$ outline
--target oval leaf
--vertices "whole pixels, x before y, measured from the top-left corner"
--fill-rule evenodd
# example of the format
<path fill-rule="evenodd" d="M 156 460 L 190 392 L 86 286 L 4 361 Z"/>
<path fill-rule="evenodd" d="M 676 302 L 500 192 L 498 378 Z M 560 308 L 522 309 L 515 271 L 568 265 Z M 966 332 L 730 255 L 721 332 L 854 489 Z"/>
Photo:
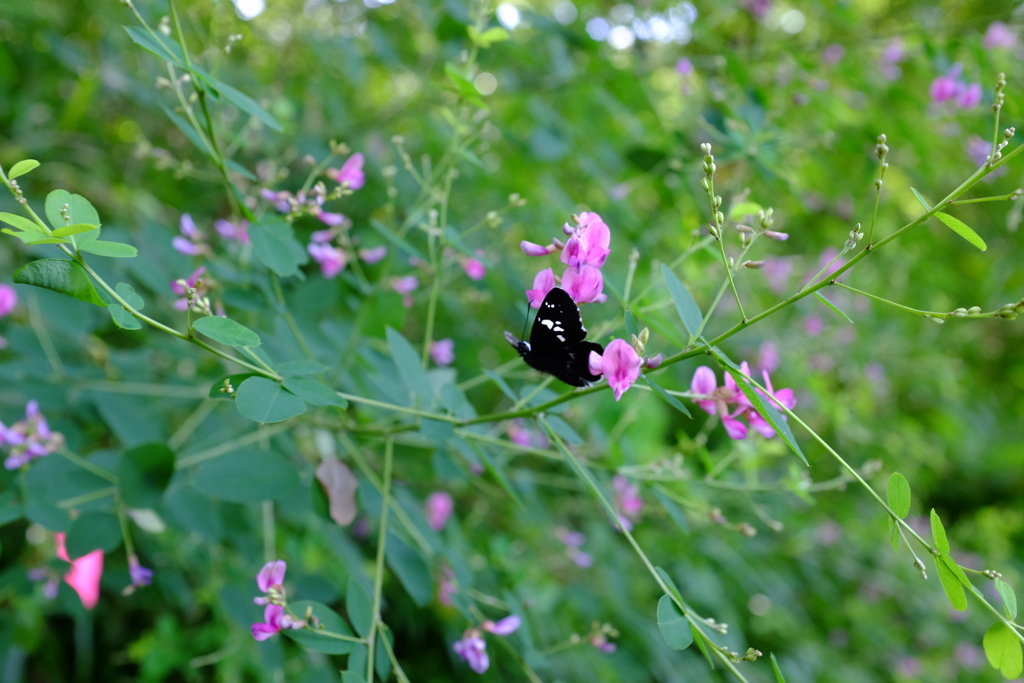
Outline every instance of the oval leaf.
<path fill-rule="evenodd" d="M 333 389 L 315 379 L 307 378 L 294 378 L 284 380 L 284 388 L 297 396 L 310 405 L 319 406 L 331 405 L 344 407 L 348 405 L 347 401 L 339 396 Z"/>
<path fill-rule="evenodd" d="M 33 159 L 27 159 L 15 163 L 11 168 L 8 174 L 9 179 L 15 179 L 31 171 L 40 166 L 40 162 Z"/>
<path fill-rule="evenodd" d="M 53 228 L 58 229 L 77 224 L 89 224 L 97 226 L 101 224 L 97 211 L 85 197 L 62 190 L 54 190 L 48 194 L 45 203 L 45 213 Z"/>
<path fill-rule="evenodd" d="M 1010 619 L 1016 619 L 1017 615 L 1017 600 L 1012 587 L 1000 578 L 996 578 L 994 584 L 1004 604 L 1007 613 Z"/>
<path fill-rule="evenodd" d="M 906 517 L 909 513 L 911 504 L 911 492 L 909 483 L 903 475 L 895 471 L 888 480 L 887 491 L 888 504 L 901 519 Z"/>
<path fill-rule="evenodd" d="M 242 416 L 257 422 L 266 423 L 280 422 L 304 413 L 308 407 L 303 401 L 287 391 L 278 383 L 265 378 L 256 376 L 245 379 L 237 389 L 235 405 L 238 411 Z"/>
<path fill-rule="evenodd" d="M 119 547 L 122 541 L 122 534 L 120 524 L 116 515 L 106 512 L 88 512 L 80 515 L 71 523 L 66 539 L 68 556 L 72 558 L 79 558 L 97 549 L 107 553 Z"/>
<path fill-rule="evenodd" d="M 386 331 L 386 337 L 391 356 L 397 367 L 398 372 L 407 390 L 425 398 L 430 398 L 432 394 L 430 382 L 422 366 L 419 355 L 408 341 L 397 331 L 389 327 Z"/>
<path fill-rule="evenodd" d="M 192 482 L 195 489 L 213 498 L 233 502 L 243 503 L 274 499 L 291 492 L 299 482 L 298 474 L 294 466 L 277 456 L 267 452 L 245 449 L 223 455 L 200 466 L 193 475 Z"/>
<path fill-rule="evenodd" d="M 31 220 L 27 218 L 18 215 L 5 212 L 0 212 L 0 220 L 22 231 L 33 233 L 45 234 L 41 227 Z"/>
<path fill-rule="evenodd" d="M 261 341 L 257 333 L 235 321 L 228 318 L 217 316 L 208 316 L 196 320 L 192 326 L 194 331 L 198 331 L 213 340 L 232 347 L 255 347 L 260 345 Z"/>
<path fill-rule="evenodd" d="M 174 472 L 175 460 L 175 453 L 163 443 L 148 443 L 135 447 L 124 453 L 118 465 L 119 487 L 123 500 L 128 506 L 136 508 L 148 508 L 156 506 L 162 500 L 163 494 Z"/>
<path fill-rule="evenodd" d="M 98 229 L 98 225 L 81 223 L 81 224 L 70 225 L 66 227 L 57 229 L 52 232 L 53 236 L 60 237 L 74 235 Z"/>
<path fill-rule="evenodd" d="M 944 555 L 935 557 L 938 575 L 943 589 L 952 606 L 959 611 L 964 611 L 967 607 L 967 601 L 964 587 L 956 572 L 949 564 L 953 561 Z"/>
<path fill-rule="evenodd" d="M 938 219 L 972 245 L 982 251 L 987 251 L 987 246 L 983 239 L 968 226 L 958 219 L 950 215 L 940 212 L 934 213 Z"/>
<path fill-rule="evenodd" d="M 937 513 L 932 509 L 930 513 L 931 528 L 934 541 L 937 549 L 944 555 L 948 555 L 950 551 L 950 547 L 944 527 Z"/>
<path fill-rule="evenodd" d="M 362 637 L 366 637 L 369 632 L 373 619 L 372 598 L 361 583 L 353 577 L 349 577 L 346 593 L 346 607 L 350 619 L 357 633 Z"/>
<path fill-rule="evenodd" d="M 993 667 L 997 669 L 1008 679 L 1018 678 L 1024 669 L 1024 658 L 1020 642 L 1014 633 L 1004 623 L 1000 622 L 992 626 L 986 633 L 983 639 L 983 646 L 988 660 Z"/>
<path fill-rule="evenodd" d="M 662 264 L 662 274 L 679 315 L 687 331 L 691 337 L 695 337 L 700 329 L 703 319 L 700 309 L 690 293 L 678 278 L 666 264 Z"/>
<path fill-rule="evenodd" d="M 281 277 L 294 275 L 300 266 L 308 263 L 309 259 L 307 252 L 295 238 L 292 226 L 282 219 L 250 225 L 249 234 L 253 247 L 253 253 L 262 264 Z"/>
<path fill-rule="evenodd" d="M 122 243 L 108 241 L 92 240 L 93 241 L 78 242 L 77 247 L 78 251 L 85 252 L 105 257 L 120 258 L 130 258 L 138 256 L 138 250 L 133 246 Z"/>
<path fill-rule="evenodd" d="M 688 417 L 692 417 L 688 410 L 676 397 L 669 394 L 661 387 L 657 384 L 646 374 L 641 373 L 641 378 L 663 399 L 670 405 Z"/>
<path fill-rule="evenodd" d="M 689 623 L 676 604 L 671 596 L 665 594 L 659 601 L 657 611 L 658 626 L 662 636 L 668 646 L 674 650 L 684 650 L 692 644 L 693 636 Z"/>
<path fill-rule="evenodd" d="M 326 371 L 327 367 L 320 363 L 308 360 L 297 360 L 282 363 L 275 367 L 278 373 L 285 377 L 294 377 L 306 375 L 315 375 Z"/>
<path fill-rule="evenodd" d="M 12 276 L 13 282 L 44 288 L 102 307 L 107 306 L 97 293 L 84 269 L 77 262 L 61 259 L 40 259 L 29 263 L 17 270 Z"/>
<path fill-rule="evenodd" d="M 311 609 L 314 616 L 323 628 L 319 630 L 313 628 L 297 629 L 283 629 L 283 634 L 307 648 L 327 654 L 348 654 L 357 643 L 351 641 L 338 639 L 329 634 L 336 634 L 356 638 L 355 634 L 341 616 L 322 603 L 311 601 L 296 601 L 288 603 L 295 616 L 300 619 L 305 618 L 307 610 Z"/>

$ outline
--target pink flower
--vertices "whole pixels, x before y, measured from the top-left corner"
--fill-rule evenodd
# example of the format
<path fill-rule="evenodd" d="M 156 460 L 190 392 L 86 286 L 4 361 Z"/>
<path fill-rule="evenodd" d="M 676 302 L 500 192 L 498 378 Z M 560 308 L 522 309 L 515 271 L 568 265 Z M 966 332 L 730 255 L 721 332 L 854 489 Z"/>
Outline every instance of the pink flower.
<path fill-rule="evenodd" d="M 329 177 L 344 186 L 347 182 L 347 187 L 352 190 L 357 190 L 362 188 L 365 183 L 365 174 L 363 170 L 364 160 L 364 155 L 361 153 L 355 153 L 346 160 L 340 169 L 328 168 L 325 173 Z"/>
<path fill-rule="evenodd" d="M 615 495 L 613 501 L 615 507 L 619 514 L 618 522 L 627 532 L 633 528 L 633 522 L 638 519 L 643 507 L 643 502 L 639 495 L 639 488 L 634 484 L 630 483 L 628 479 L 621 474 L 617 474 L 613 479 L 613 486 L 615 490 Z"/>
<path fill-rule="evenodd" d="M 555 245 L 542 246 L 525 240 L 520 243 L 520 248 L 527 256 L 544 256 L 553 253 L 556 249 Z"/>
<path fill-rule="evenodd" d="M 597 267 L 583 263 L 580 267 L 568 267 L 562 276 L 561 285 L 576 303 L 580 304 L 594 302 L 602 302 L 606 300 L 606 296 L 602 294 L 603 286 L 603 277 L 601 272 Z"/>
<path fill-rule="evenodd" d="M 198 244 L 190 241 L 184 237 L 177 235 L 172 240 L 172 248 L 173 248 L 180 253 L 190 256 L 200 255 L 204 250 L 202 244 Z"/>
<path fill-rule="evenodd" d="M 694 72 L 694 68 L 690 60 L 685 57 L 680 57 L 677 61 L 675 69 L 680 76 L 688 76 Z"/>
<path fill-rule="evenodd" d="M 430 527 L 436 531 L 442 531 L 453 511 L 453 499 L 449 493 L 441 491 L 437 491 L 430 494 L 426 500 L 427 522 Z"/>
<path fill-rule="evenodd" d="M 526 428 L 522 420 L 517 419 L 509 422 L 507 428 L 507 434 L 512 442 L 525 447 L 531 447 L 548 448 L 550 444 L 546 437 L 542 434 Z"/>
<path fill-rule="evenodd" d="M 994 21 L 988 27 L 983 39 L 983 45 L 985 49 L 1011 49 L 1016 46 L 1017 39 L 1016 35 L 1007 24 L 1001 21 Z"/>
<path fill-rule="evenodd" d="M 329 243 L 334 239 L 336 232 L 332 227 L 328 229 L 315 231 L 309 236 L 312 243 L 323 244 Z"/>
<path fill-rule="evenodd" d="M 807 317 L 804 324 L 804 329 L 808 336 L 817 336 L 821 334 L 824 329 L 824 321 L 820 316 L 813 314 Z"/>
<path fill-rule="evenodd" d="M 845 53 L 845 49 L 841 44 L 835 43 L 831 43 L 823 50 L 822 57 L 822 61 L 827 65 L 833 65 L 838 63 L 843 57 Z"/>
<path fill-rule="evenodd" d="M 153 571 L 141 565 L 136 555 L 133 554 L 129 556 L 129 572 L 132 586 L 138 587 L 143 586 L 150 585 L 153 577 Z"/>
<path fill-rule="evenodd" d="M 691 382 L 691 393 L 702 398 L 693 398 L 698 406 L 710 415 L 721 414 L 722 423 L 729 437 L 735 440 L 741 440 L 745 438 L 747 433 L 747 427 L 737 419 L 747 410 L 748 404 L 731 376 L 727 372 L 724 386 L 718 388 L 716 376 L 713 370 L 705 366 L 699 366 L 696 370 Z M 737 405 L 737 409 L 730 415 L 728 407 L 729 402 Z"/>
<path fill-rule="evenodd" d="M 200 286 L 200 278 L 206 271 L 205 266 L 201 266 L 193 271 L 186 280 L 179 279 L 170 283 L 170 287 L 173 292 L 183 298 L 178 299 L 174 302 L 174 306 L 177 310 L 184 311 L 188 310 L 189 304 L 189 300 L 187 296 L 187 289 L 195 289 L 197 290 L 193 299 L 204 296 L 206 292 L 204 287 Z"/>
<path fill-rule="evenodd" d="M 455 360 L 454 349 L 454 341 L 448 337 L 431 343 L 429 352 L 431 357 L 438 366 L 448 366 Z"/>
<path fill-rule="evenodd" d="M 574 268 L 586 263 L 600 269 L 610 253 L 610 231 L 599 215 L 593 212 L 584 212 L 579 215 L 579 226 L 574 230 L 561 255 L 561 261 L 567 265 Z"/>
<path fill-rule="evenodd" d="M 299 629 L 306 627 L 306 622 L 302 620 L 296 620 L 286 613 L 283 606 L 276 604 L 268 604 L 264 611 L 264 622 L 252 624 L 251 631 L 254 638 L 258 641 L 266 640 L 284 628 Z"/>
<path fill-rule="evenodd" d="M 257 574 L 256 579 L 259 590 L 268 595 L 253 598 L 256 605 L 264 605 L 283 602 L 285 598 L 283 583 L 286 571 L 286 562 L 281 559 L 266 563 Z"/>
<path fill-rule="evenodd" d="M 172 247 L 177 251 L 183 254 L 191 256 L 199 255 L 207 250 L 206 246 L 203 242 L 203 236 L 196 226 L 190 214 L 185 213 L 181 216 L 179 224 L 180 234 L 172 239 Z"/>
<path fill-rule="evenodd" d="M 595 375 L 603 374 L 608 380 L 609 384 L 613 389 L 616 401 L 620 400 L 624 392 L 629 389 L 639 376 L 641 360 L 635 350 L 625 341 L 621 339 L 615 339 L 604 350 L 603 355 L 599 355 L 594 351 L 590 351 L 589 362 L 589 371 Z"/>
<path fill-rule="evenodd" d="M 969 109 L 978 105 L 982 99 L 982 87 L 980 83 L 973 83 L 968 85 L 964 85 L 956 97 L 956 104 L 963 109 Z"/>
<path fill-rule="evenodd" d="M 960 63 L 956 63 L 951 68 L 948 73 L 933 80 L 930 87 L 930 95 L 933 102 L 940 104 L 956 97 L 960 89 L 960 84 L 959 77 L 963 67 Z"/>
<path fill-rule="evenodd" d="M 338 226 L 345 222 L 346 218 L 344 214 L 320 211 L 316 216 L 323 224 L 333 227 Z"/>
<path fill-rule="evenodd" d="M 593 565 L 593 557 L 589 554 L 580 550 L 580 546 L 582 546 L 586 539 L 585 535 L 579 532 L 573 532 L 559 526 L 555 531 L 556 536 L 566 547 L 567 556 L 578 566 L 582 568 L 587 568 Z"/>
<path fill-rule="evenodd" d="M 368 264 L 374 264 L 382 260 L 386 257 L 388 251 L 386 246 L 381 245 L 373 248 L 364 248 L 359 250 L 358 254 L 361 259 Z"/>
<path fill-rule="evenodd" d="M 521 620 L 519 616 L 515 615 L 510 615 L 496 622 L 486 620 L 481 625 L 481 629 L 498 636 L 506 636 L 516 631 L 521 626 Z"/>
<path fill-rule="evenodd" d="M 277 192 L 264 188 L 259 192 L 262 198 L 272 203 L 279 212 L 286 213 L 291 211 L 291 205 L 292 193 L 285 191 Z"/>
<path fill-rule="evenodd" d="M 464 270 L 469 277 L 474 281 L 478 281 L 484 278 L 487 272 L 486 268 L 482 262 L 475 258 L 467 258 L 462 264 Z"/>
<path fill-rule="evenodd" d="M 550 267 L 539 272 L 535 277 L 532 289 L 526 291 L 529 303 L 532 308 L 539 309 L 543 300 L 555 285 L 553 270 Z"/>
<path fill-rule="evenodd" d="M 471 629 L 466 631 L 462 640 L 457 641 L 453 645 L 453 649 L 460 657 L 464 659 L 473 671 L 479 674 L 485 673 L 489 667 L 489 659 L 486 649 L 486 643 L 480 636 L 479 632 L 474 629 Z"/>
<path fill-rule="evenodd" d="M 17 294 L 14 287 L 4 283 L 0 283 L 0 317 L 4 317 L 8 315 L 13 311 L 17 304 Z"/>
<path fill-rule="evenodd" d="M 64 575 L 64 580 L 79 596 L 84 607 L 88 610 L 93 609 L 98 602 L 100 591 L 100 580 L 102 575 L 104 555 L 102 550 L 97 549 L 75 560 L 70 560 L 67 553 L 64 532 L 55 533 L 56 555 L 59 559 L 72 563 L 72 569 Z"/>
<path fill-rule="evenodd" d="M 780 357 L 777 345 L 771 341 L 766 341 L 759 346 L 758 355 L 758 366 L 762 371 L 769 372 L 773 372 L 778 368 L 780 361 Z"/>
<path fill-rule="evenodd" d="M 419 281 L 417 277 L 410 275 L 396 278 L 392 282 L 392 287 L 395 292 L 402 294 L 410 294 L 419 287 Z"/>
<path fill-rule="evenodd" d="M 10 449 L 10 453 L 4 461 L 4 467 L 8 470 L 15 470 L 37 458 L 45 456 L 58 450 L 64 443 L 63 435 L 51 430 L 46 419 L 39 409 L 37 400 L 30 400 L 26 405 L 26 417 L 8 428 L 0 422 L 0 445 Z"/>
<path fill-rule="evenodd" d="M 245 244 L 249 242 L 248 227 L 248 220 L 242 219 L 238 223 L 224 219 L 217 219 L 214 223 L 215 230 L 225 239 L 234 239 L 240 243 Z"/>
<path fill-rule="evenodd" d="M 202 239 L 202 234 L 196 226 L 191 216 L 187 213 L 183 213 L 180 218 L 179 228 L 182 235 L 189 240 L 194 241 L 198 241 Z"/>
<path fill-rule="evenodd" d="M 903 39 L 900 37 L 894 37 L 888 44 L 881 56 L 878 63 L 879 71 L 887 80 L 894 81 L 900 78 L 902 74 L 902 69 L 897 65 L 905 59 L 905 53 L 903 45 Z"/>
<path fill-rule="evenodd" d="M 326 278 L 331 279 L 335 277 L 343 270 L 347 263 L 347 257 L 344 251 L 339 248 L 326 244 L 312 242 L 307 246 L 307 250 L 311 257 L 320 265 L 322 273 Z"/>
<path fill-rule="evenodd" d="M 768 390 L 767 394 L 757 389 L 760 396 L 778 408 L 782 406 L 791 410 L 797 403 L 795 395 L 792 389 L 786 388 L 776 391 L 772 386 L 768 371 L 762 371 L 765 386 Z M 774 428 L 756 411 L 750 408 L 747 413 L 747 417 L 749 424 L 766 438 L 772 438 L 775 434 Z M 781 416 L 786 419 L 785 415 Z"/>

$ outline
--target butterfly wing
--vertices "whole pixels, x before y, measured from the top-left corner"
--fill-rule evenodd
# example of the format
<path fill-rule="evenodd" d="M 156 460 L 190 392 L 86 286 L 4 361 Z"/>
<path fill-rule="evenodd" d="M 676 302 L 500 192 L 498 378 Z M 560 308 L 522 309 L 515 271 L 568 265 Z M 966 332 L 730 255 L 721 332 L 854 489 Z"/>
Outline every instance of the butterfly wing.
<path fill-rule="evenodd" d="M 572 386 L 586 386 L 600 378 L 589 372 L 589 355 L 591 351 L 603 353 L 603 347 L 599 343 L 585 341 L 587 331 L 583 324 L 579 308 L 566 291 L 560 288 L 553 288 L 547 295 L 541 305 L 531 331 L 528 351 L 522 355 L 531 367 L 551 375 Z"/>

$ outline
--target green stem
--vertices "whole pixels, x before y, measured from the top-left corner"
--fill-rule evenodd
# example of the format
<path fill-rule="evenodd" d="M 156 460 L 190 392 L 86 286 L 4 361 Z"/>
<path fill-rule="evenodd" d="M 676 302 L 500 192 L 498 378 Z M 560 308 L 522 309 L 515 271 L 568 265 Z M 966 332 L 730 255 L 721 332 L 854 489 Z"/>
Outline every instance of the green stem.
<path fill-rule="evenodd" d="M 372 399 L 336 391 L 337 395 L 351 402 L 383 408 L 395 412 L 399 412 L 451 423 L 456 424 L 469 424 L 473 422 L 465 422 L 458 418 L 448 415 L 436 413 L 379 401 Z"/>
<path fill-rule="evenodd" d="M 998 316 L 998 311 L 981 312 L 976 314 L 966 314 L 959 316 L 954 315 L 949 312 L 926 311 L 909 307 L 862 290 L 857 289 L 840 282 L 834 282 L 833 285 L 852 292 L 894 307 L 907 312 L 924 317 L 940 319 L 951 318 L 989 318 Z"/>
<path fill-rule="evenodd" d="M 386 650 L 399 683 L 410 683 L 409 679 L 402 668 L 395 655 L 391 643 L 384 633 L 380 639 L 382 644 Z M 387 628 L 385 624 L 381 623 L 380 626 L 383 629 Z"/>
<path fill-rule="evenodd" d="M 119 493 L 115 493 L 114 498 L 114 506 L 118 519 L 127 555 L 130 557 L 135 555 L 134 545 L 131 537 L 130 530 L 124 504 Z"/>
<path fill-rule="evenodd" d="M 60 509 L 69 509 L 110 496 L 116 495 L 117 491 L 117 487 L 107 487 L 109 488 L 100 489 L 74 497 L 58 501 L 56 507 Z"/>
<path fill-rule="evenodd" d="M 72 452 L 61 448 L 57 452 L 66 459 L 82 468 L 116 486 L 119 482 L 119 478 L 111 472 Z"/>
<path fill-rule="evenodd" d="M 381 596 L 383 579 L 384 562 L 388 527 L 388 516 L 394 445 L 393 440 L 389 438 L 385 443 L 385 459 L 382 489 L 382 505 L 375 571 L 373 602 L 372 610 L 373 618 L 367 640 L 368 653 L 367 672 L 366 681 L 373 681 L 375 637 L 380 617 Z"/>

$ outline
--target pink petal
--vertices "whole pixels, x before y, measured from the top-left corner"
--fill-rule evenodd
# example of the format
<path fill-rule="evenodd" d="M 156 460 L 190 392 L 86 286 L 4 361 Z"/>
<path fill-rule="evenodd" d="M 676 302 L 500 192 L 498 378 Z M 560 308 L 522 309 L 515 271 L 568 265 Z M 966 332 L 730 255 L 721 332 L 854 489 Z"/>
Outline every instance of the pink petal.
<path fill-rule="evenodd" d="M 95 550 L 82 557 L 73 560 L 69 560 L 66 549 L 64 533 L 55 533 L 56 557 L 72 563 L 72 569 L 64 575 L 64 581 L 75 590 L 87 610 L 93 609 L 98 602 L 100 591 L 100 581 L 103 570 L 103 550 Z"/>
<path fill-rule="evenodd" d="M 562 277 L 562 288 L 568 292 L 575 302 L 579 304 L 597 301 L 603 289 L 603 277 L 600 270 L 593 266 L 585 264 L 578 268 L 568 267 Z"/>
<path fill-rule="evenodd" d="M 359 257 L 368 264 L 374 264 L 384 259 L 387 254 L 387 246 L 379 246 L 377 247 L 360 249 L 358 253 Z"/>
<path fill-rule="evenodd" d="M 282 560 L 278 560 L 267 563 L 259 572 L 256 578 L 259 589 L 264 593 L 269 592 L 270 588 L 274 586 L 283 584 L 286 571 L 286 562 Z"/>
<path fill-rule="evenodd" d="M 588 368 L 591 375 L 599 376 L 603 374 L 603 357 L 595 351 L 591 351 L 588 360 Z"/>
<path fill-rule="evenodd" d="M 706 366 L 701 366 L 696 369 L 691 382 L 691 392 L 703 395 L 711 395 L 717 387 L 717 381 L 716 376 L 713 370 Z"/>
<path fill-rule="evenodd" d="M 438 491 L 429 495 L 426 501 L 427 518 L 427 522 L 430 527 L 436 531 L 441 531 L 444 527 L 453 511 L 453 500 L 450 494 L 442 491 Z"/>
<path fill-rule="evenodd" d="M 179 226 L 181 234 L 190 240 L 195 240 L 201 237 L 201 233 L 196 226 L 190 214 L 185 213 L 181 215 Z"/>
<path fill-rule="evenodd" d="M 487 630 L 495 635 L 506 636 L 516 631 L 521 626 L 521 620 L 519 616 L 515 615 L 510 615 L 491 625 Z"/>
<path fill-rule="evenodd" d="M 722 420 L 723 425 L 729 437 L 735 440 L 741 440 L 745 438 L 747 434 L 747 426 L 732 417 L 723 415 Z"/>
<path fill-rule="evenodd" d="M 520 246 L 523 253 L 529 256 L 544 256 L 551 253 L 550 247 L 540 245 L 527 241 L 521 241 Z"/>
<path fill-rule="evenodd" d="M 555 285 L 553 271 L 550 267 L 539 272 L 534 278 L 533 289 L 525 291 L 531 307 L 539 309 L 543 300 Z"/>
<path fill-rule="evenodd" d="M 604 351 L 602 362 L 604 374 L 613 390 L 617 402 L 623 394 L 638 378 L 641 364 L 641 360 L 634 349 L 622 339 L 617 339 L 612 341 Z"/>
<path fill-rule="evenodd" d="M 478 281 L 484 278 L 486 274 L 486 268 L 482 262 L 474 258 L 469 258 L 463 264 L 464 271 L 473 281 Z"/>
<path fill-rule="evenodd" d="M 179 234 L 172 239 L 172 247 L 180 253 L 192 256 L 198 255 L 203 252 L 201 245 L 192 242 Z"/>

